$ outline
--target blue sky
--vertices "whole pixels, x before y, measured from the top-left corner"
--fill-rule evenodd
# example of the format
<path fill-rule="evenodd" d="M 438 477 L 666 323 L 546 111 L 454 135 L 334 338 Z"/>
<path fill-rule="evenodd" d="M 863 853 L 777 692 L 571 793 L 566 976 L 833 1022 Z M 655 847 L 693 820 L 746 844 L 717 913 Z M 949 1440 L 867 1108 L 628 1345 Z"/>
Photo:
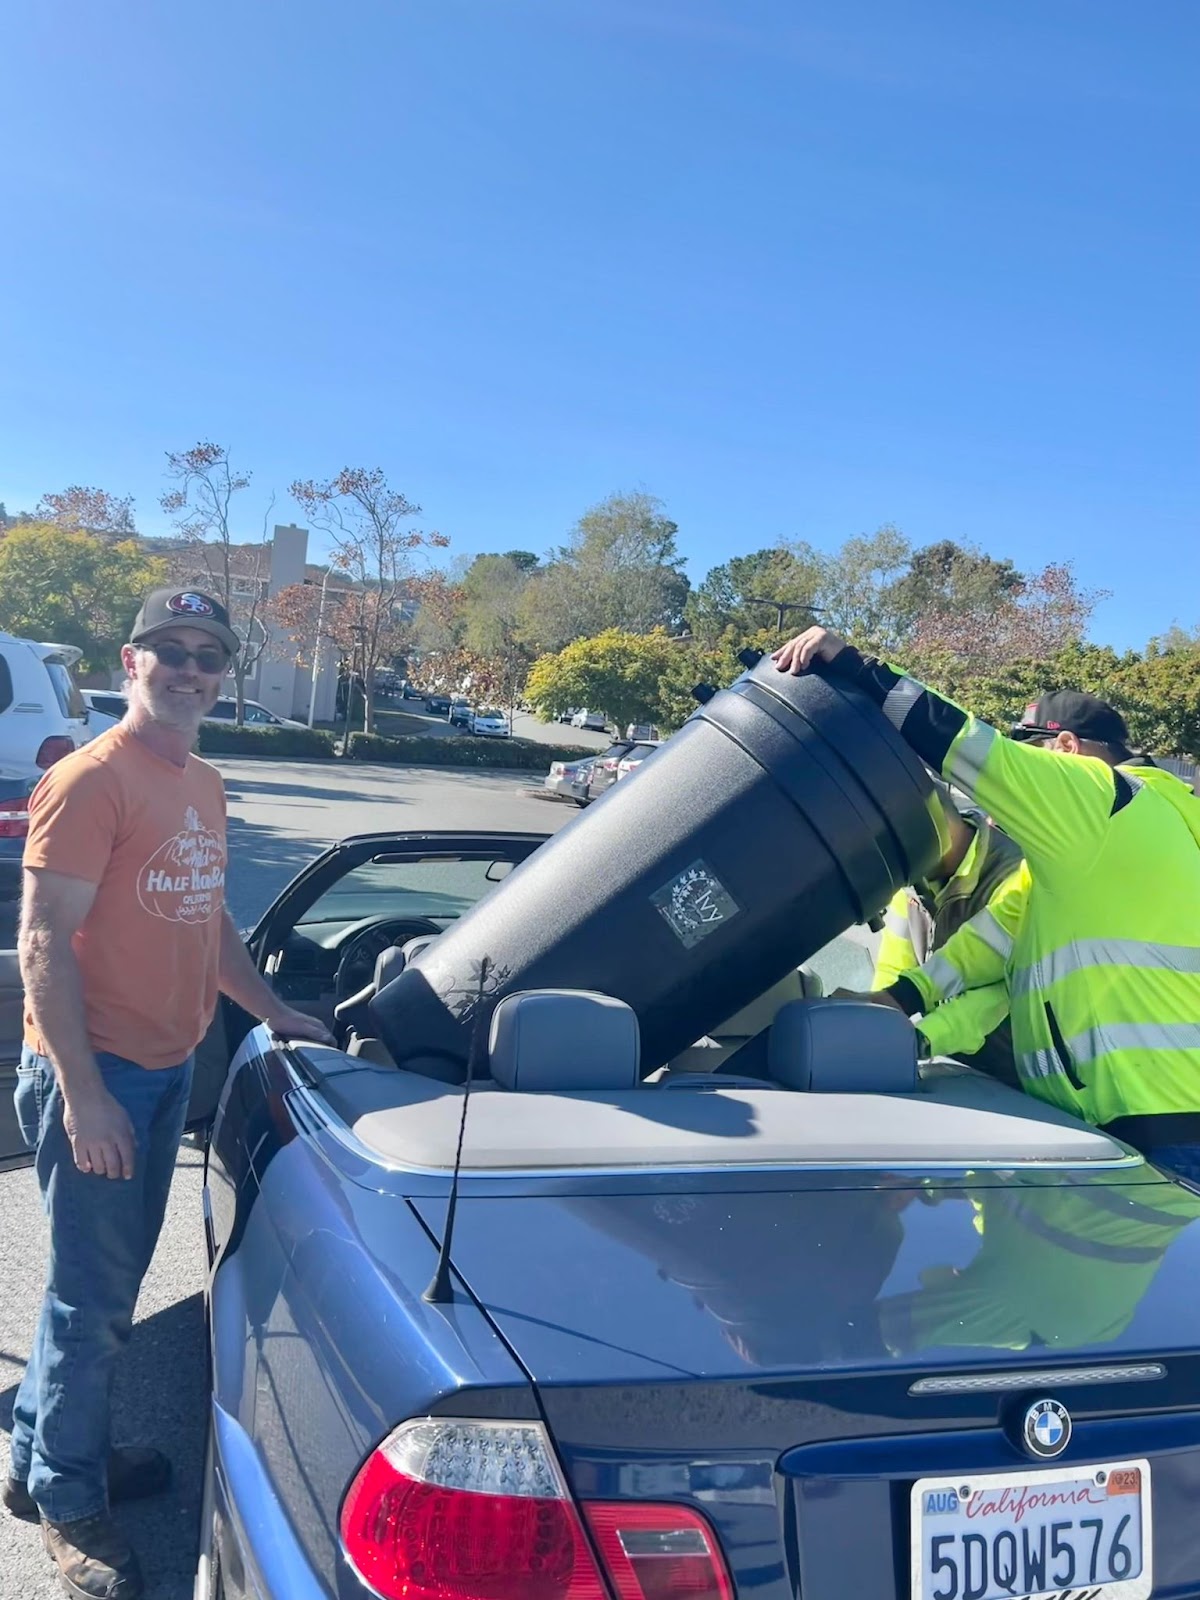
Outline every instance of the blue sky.
<path fill-rule="evenodd" d="M 1027 567 L 1070 557 L 1083 581 L 1115 591 L 1096 617 L 1095 637 L 1136 646 L 1173 621 L 1200 622 L 1196 155 L 1200 11 L 1191 0 L 1046 0 L 1015 6 L 989 0 L 214 0 L 97 6 L 80 0 L 11 7 L 5 25 L 4 267 L 0 295 L 0 497 L 13 509 L 75 481 L 135 494 L 143 527 L 159 532 L 162 453 L 210 437 L 228 445 L 288 520 L 290 480 L 379 463 L 460 551 L 553 546 L 585 507 L 619 487 L 645 487 L 665 499 L 696 582 L 713 563 L 789 536 L 828 547 L 891 520 L 918 543 L 960 537 Z"/>

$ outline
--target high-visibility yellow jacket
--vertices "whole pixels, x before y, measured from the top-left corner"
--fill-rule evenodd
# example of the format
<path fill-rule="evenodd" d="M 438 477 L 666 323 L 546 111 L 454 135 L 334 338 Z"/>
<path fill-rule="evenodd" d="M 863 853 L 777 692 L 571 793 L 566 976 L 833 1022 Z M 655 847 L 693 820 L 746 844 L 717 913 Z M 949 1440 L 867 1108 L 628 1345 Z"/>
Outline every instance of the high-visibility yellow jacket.
<path fill-rule="evenodd" d="M 1001 831 L 980 818 L 971 843 L 955 873 L 942 884 L 924 883 L 900 890 L 887 908 L 872 984 L 874 991 L 889 988 L 900 976 L 910 973 L 949 941 L 998 895 L 1002 893 L 1021 861 L 1019 848 Z M 940 1007 L 918 1026 L 928 1039 L 930 1053 L 973 1058 L 973 1064 L 1010 1082 L 1015 1076 L 1010 1032 L 1006 1024 L 1008 1005 L 1006 992 L 971 984 L 960 998 Z"/>
<path fill-rule="evenodd" d="M 873 699 L 925 762 L 971 796 L 1021 846 L 1031 878 L 1006 964 L 1013 1041 L 1018 1071 L 1026 1090 L 1144 1147 L 1200 1142 L 1200 803 L 1180 780 L 1158 769 L 1113 769 L 1099 759 L 1070 756 L 1011 740 L 912 679 L 847 647 L 833 662 L 829 675 L 851 681 Z M 942 950 L 923 971 L 898 980 L 894 990 L 912 1013 L 952 994 L 955 969 Z"/>

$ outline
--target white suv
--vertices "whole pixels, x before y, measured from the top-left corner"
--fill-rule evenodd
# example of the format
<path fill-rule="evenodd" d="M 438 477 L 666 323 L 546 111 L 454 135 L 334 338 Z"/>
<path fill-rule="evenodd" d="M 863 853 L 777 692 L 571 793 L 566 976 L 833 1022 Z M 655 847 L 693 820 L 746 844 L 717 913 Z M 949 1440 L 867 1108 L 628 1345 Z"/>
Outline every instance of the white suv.
<path fill-rule="evenodd" d="M 0 765 L 35 777 L 93 736 L 94 730 L 88 727 L 88 711 L 70 671 L 83 653 L 75 647 L 33 642 L 0 632 Z"/>

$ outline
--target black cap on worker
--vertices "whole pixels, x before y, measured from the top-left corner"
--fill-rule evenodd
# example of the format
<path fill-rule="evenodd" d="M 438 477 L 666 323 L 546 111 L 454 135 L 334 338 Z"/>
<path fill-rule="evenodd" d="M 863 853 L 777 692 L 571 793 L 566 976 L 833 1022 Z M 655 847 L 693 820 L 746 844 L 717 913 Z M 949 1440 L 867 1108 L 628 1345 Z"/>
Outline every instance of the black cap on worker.
<path fill-rule="evenodd" d="M 1069 731 L 1079 739 L 1108 745 L 1119 756 L 1126 757 L 1130 754 L 1128 729 L 1122 716 L 1111 705 L 1096 697 L 1080 691 L 1066 690 L 1049 693 L 1027 706 L 1023 718 L 1012 728 L 1012 737 L 1019 741 L 1041 738 L 1053 738 L 1058 732 Z"/>
<path fill-rule="evenodd" d="M 241 643 L 230 625 L 228 612 L 220 602 L 211 596 L 198 591 L 164 587 L 151 592 L 146 598 L 136 618 L 130 639 L 133 644 L 144 643 L 156 634 L 171 628 L 185 626 L 208 634 L 221 643 L 232 657 L 236 655 Z"/>

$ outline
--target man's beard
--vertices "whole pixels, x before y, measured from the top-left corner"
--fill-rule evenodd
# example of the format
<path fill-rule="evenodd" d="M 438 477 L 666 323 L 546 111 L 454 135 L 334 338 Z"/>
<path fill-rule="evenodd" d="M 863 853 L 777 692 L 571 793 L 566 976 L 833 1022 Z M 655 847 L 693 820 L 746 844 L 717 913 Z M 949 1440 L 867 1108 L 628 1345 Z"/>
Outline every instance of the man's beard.
<path fill-rule="evenodd" d="M 156 687 L 150 690 L 143 682 L 135 685 L 131 693 L 139 698 L 155 723 L 195 737 L 202 719 L 209 714 L 217 698 L 215 694 L 207 695 L 202 692 L 191 695 L 180 694 L 168 688 Z"/>

